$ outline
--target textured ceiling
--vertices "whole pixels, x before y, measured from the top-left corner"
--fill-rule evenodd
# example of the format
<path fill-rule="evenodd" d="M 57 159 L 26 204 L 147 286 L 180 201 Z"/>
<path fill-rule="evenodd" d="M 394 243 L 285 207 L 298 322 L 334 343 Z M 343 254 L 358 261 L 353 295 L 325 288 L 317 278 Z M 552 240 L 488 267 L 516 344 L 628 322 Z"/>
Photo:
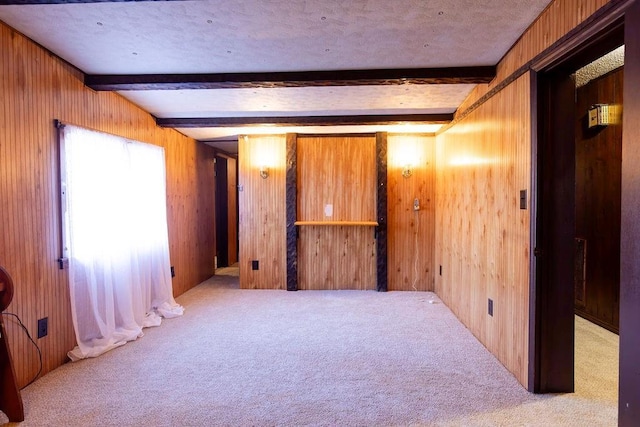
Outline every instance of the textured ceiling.
<path fill-rule="evenodd" d="M 453 113 L 475 85 L 390 85 L 384 86 L 317 87 L 258 89 L 179 90 L 171 91 L 128 91 L 120 93 L 147 109 L 152 109 L 157 117 L 212 117 L 276 116 L 285 113 L 292 116 L 321 115 L 331 111 L 331 115 L 342 115 L 365 114 L 372 110 L 384 114 Z"/>
<path fill-rule="evenodd" d="M 151 74 L 220 73 L 459 67 L 495 65 L 546 6 L 550 0 L 398 0 L 328 0 L 324 1 L 276 0 L 204 1 L 144 1 L 46 5 L 0 5 L 0 19 L 88 74 Z M 471 85 L 406 85 L 398 86 L 196 90 L 168 91 L 125 91 L 123 95 L 158 117 L 204 117 L 367 114 L 387 114 L 453 112 L 472 89 Z M 188 134 L 209 140 L 204 131 L 183 130 Z"/>
<path fill-rule="evenodd" d="M 624 65 L 624 59 L 625 47 L 621 45 L 620 47 L 607 54 L 593 62 L 578 70 L 575 75 L 577 87 L 581 87 L 587 84 L 591 81 L 599 77 Z"/>

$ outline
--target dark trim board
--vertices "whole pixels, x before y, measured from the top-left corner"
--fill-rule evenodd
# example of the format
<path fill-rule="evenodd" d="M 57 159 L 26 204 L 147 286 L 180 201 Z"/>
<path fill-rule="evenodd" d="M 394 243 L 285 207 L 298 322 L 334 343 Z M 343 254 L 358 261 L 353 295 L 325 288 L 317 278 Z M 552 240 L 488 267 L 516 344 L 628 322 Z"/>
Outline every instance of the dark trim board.
<path fill-rule="evenodd" d="M 537 232 L 537 224 L 538 209 L 537 196 L 538 192 L 537 171 L 539 167 L 538 160 L 538 129 L 536 125 L 538 122 L 538 74 L 532 71 L 530 76 L 531 116 L 531 161 L 530 202 L 530 248 L 529 259 L 530 263 L 529 286 L 529 315 L 528 378 L 527 390 L 531 392 L 535 392 L 536 383 L 535 379 L 538 374 L 539 367 L 536 363 L 536 355 L 540 346 L 540 334 L 536 332 L 538 329 L 537 290 L 537 285 L 536 259 L 538 251 L 535 248 Z"/>
<path fill-rule="evenodd" d="M 638 219 L 638 208 L 640 201 L 640 180 L 638 176 L 638 163 L 640 159 L 640 99 L 638 95 L 640 88 L 640 2 L 636 1 L 627 12 L 625 18 L 625 58 L 623 106 L 624 110 L 623 127 L 622 162 L 621 227 L 620 303 L 620 370 L 618 422 L 620 427 L 637 426 L 640 419 L 640 371 L 638 364 L 640 357 L 640 282 L 640 264 L 638 260 L 640 253 L 640 223 Z"/>
<path fill-rule="evenodd" d="M 110 75 L 85 75 L 84 79 L 85 85 L 95 90 L 102 91 L 152 90 L 218 89 L 312 87 L 424 84 L 471 84 L 488 83 L 496 77 L 496 66 L 480 66 L 477 67 L 427 68 L 348 70 L 331 70 L 287 72 L 241 73 L 185 74 Z"/>
<path fill-rule="evenodd" d="M 295 224 L 297 217 L 297 134 L 287 134 L 286 139 L 286 236 L 287 291 L 298 291 L 297 245 L 298 241 L 298 229 Z"/>
<path fill-rule="evenodd" d="M 377 274 L 377 290 L 385 293 L 388 289 L 388 270 L 387 219 L 388 215 L 387 208 L 388 203 L 387 200 L 388 195 L 387 188 L 387 132 L 380 132 L 376 134 L 377 185 L 377 221 L 379 225 L 376 228 L 376 250 L 377 256 L 376 260 Z"/>
<path fill-rule="evenodd" d="M 335 126 L 340 125 L 344 126 L 355 125 L 393 125 L 410 123 L 415 124 L 445 124 L 452 120 L 453 113 L 443 114 L 421 114 L 399 115 L 365 115 L 331 116 L 299 116 L 277 117 L 219 117 L 197 118 L 156 118 L 156 124 L 161 127 L 180 128 L 225 127 L 237 127 L 267 125 L 284 126 Z"/>

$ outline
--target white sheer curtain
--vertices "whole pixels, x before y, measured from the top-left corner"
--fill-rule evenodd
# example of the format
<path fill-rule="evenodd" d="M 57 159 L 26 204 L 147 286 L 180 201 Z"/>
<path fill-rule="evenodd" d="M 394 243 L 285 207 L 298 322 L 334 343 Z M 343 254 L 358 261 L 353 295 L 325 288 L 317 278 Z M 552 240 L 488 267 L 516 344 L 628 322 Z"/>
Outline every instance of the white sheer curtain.
<path fill-rule="evenodd" d="M 183 308 L 176 303 L 172 295 L 166 209 L 166 188 L 164 148 L 72 126 L 66 124 L 61 130 L 63 157 L 63 184 L 66 188 L 65 236 L 70 270 L 70 291 L 73 320 L 78 346 L 68 353 L 72 360 L 94 357 L 143 335 L 141 328 L 160 325 L 161 317 L 174 317 L 182 314 Z"/>

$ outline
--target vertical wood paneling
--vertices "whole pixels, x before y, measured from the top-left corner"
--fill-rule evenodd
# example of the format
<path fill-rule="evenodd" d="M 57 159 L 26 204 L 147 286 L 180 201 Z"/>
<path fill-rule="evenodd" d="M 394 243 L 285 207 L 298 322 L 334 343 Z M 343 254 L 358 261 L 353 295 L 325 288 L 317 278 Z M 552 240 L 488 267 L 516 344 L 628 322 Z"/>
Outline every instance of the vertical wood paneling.
<path fill-rule="evenodd" d="M 299 231 L 298 258 L 299 279 L 297 287 L 301 290 L 343 290 L 347 289 L 364 290 L 376 290 L 376 247 L 373 227 L 349 226 L 302 226 Z"/>
<path fill-rule="evenodd" d="M 374 136 L 299 136 L 297 141 L 298 181 L 298 221 L 376 221 L 376 152 Z M 324 207 L 328 204 L 333 205 L 333 215 L 329 217 L 325 216 Z"/>
<path fill-rule="evenodd" d="M 298 221 L 375 221 L 377 201 L 376 136 L 337 136 L 297 136 Z M 373 228 L 364 226 L 300 226 L 298 246 L 298 289 L 376 289 L 376 248 Z M 325 207 L 328 203 L 333 206 L 332 216 L 325 216 Z"/>
<path fill-rule="evenodd" d="M 15 286 L 14 300 L 7 310 L 20 316 L 32 336 L 36 336 L 37 320 L 44 317 L 49 319 L 49 336 L 36 340 L 43 353 L 43 374 L 53 369 L 66 361 L 66 353 L 76 344 L 70 314 L 67 271 L 58 269 L 56 259 L 60 256 L 58 152 L 54 119 L 159 145 L 164 147 L 167 161 L 167 199 L 171 261 L 175 267 L 174 294 L 178 295 L 213 274 L 213 193 L 207 190 L 213 183 L 213 164 L 204 160 L 213 155 L 213 150 L 173 131 L 156 127 L 154 118 L 116 94 L 92 91 L 84 87 L 80 73 L 0 22 L 0 176 L 0 263 L 12 276 Z M 4 317 L 20 386 L 25 385 L 38 371 L 37 353 L 12 318 Z"/>
<path fill-rule="evenodd" d="M 207 278 L 214 274 L 215 235 L 214 182 L 214 151 L 212 147 L 194 142 L 176 133 L 166 138 L 164 143 L 167 172 L 168 221 L 171 262 L 175 269 L 176 276 L 173 280 L 174 295 L 180 295 Z"/>
<path fill-rule="evenodd" d="M 239 221 L 240 255 L 239 259 L 240 273 L 240 287 L 244 289 L 286 289 L 286 202 L 285 197 L 286 175 L 285 165 L 286 155 L 286 139 L 284 134 L 274 136 L 244 136 L 239 139 L 238 159 L 239 163 Z M 259 171 L 262 165 L 269 167 L 269 176 L 265 179 L 261 178 Z M 259 261 L 259 270 L 252 270 L 252 260 Z"/>
<path fill-rule="evenodd" d="M 422 135 L 397 135 L 389 134 L 388 139 L 388 262 L 389 290 L 432 291 L 434 276 L 435 218 L 435 178 L 434 174 L 435 152 L 435 137 Z M 401 175 L 408 160 L 412 162 L 412 175 L 406 178 Z M 417 197 L 421 208 L 417 211 L 414 210 L 414 201 Z"/>
<path fill-rule="evenodd" d="M 436 267 L 442 265 L 442 276 L 436 273 L 436 292 L 457 316 L 478 338 L 515 376 L 526 388 L 528 381 L 528 359 L 530 212 L 519 208 L 519 190 L 527 190 L 530 197 L 531 167 L 531 123 L 529 74 L 525 74 L 453 127 L 437 137 L 436 182 Z M 490 317 L 487 312 L 488 298 L 494 301 L 494 314 Z"/>

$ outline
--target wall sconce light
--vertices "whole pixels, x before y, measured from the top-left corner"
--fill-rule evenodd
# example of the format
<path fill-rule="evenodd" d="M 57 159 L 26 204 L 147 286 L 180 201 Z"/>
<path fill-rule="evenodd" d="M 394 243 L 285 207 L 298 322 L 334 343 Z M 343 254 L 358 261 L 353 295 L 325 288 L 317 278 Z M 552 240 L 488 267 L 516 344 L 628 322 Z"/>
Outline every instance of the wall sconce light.
<path fill-rule="evenodd" d="M 260 173 L 261 178 L 265 179 L 268 178 L 269 174 L 269 169 L 265 166 L 261 166 L 259 171 Z"/>
<path fill-rule="evenodd" d="M 402 170 L 402 175 L 404 178 L 408 178 L 412 175 L 412 171 L 411 166 L 412 165 L 408 164 L 406 166 L 405 164 L 403 171 Z"/>

